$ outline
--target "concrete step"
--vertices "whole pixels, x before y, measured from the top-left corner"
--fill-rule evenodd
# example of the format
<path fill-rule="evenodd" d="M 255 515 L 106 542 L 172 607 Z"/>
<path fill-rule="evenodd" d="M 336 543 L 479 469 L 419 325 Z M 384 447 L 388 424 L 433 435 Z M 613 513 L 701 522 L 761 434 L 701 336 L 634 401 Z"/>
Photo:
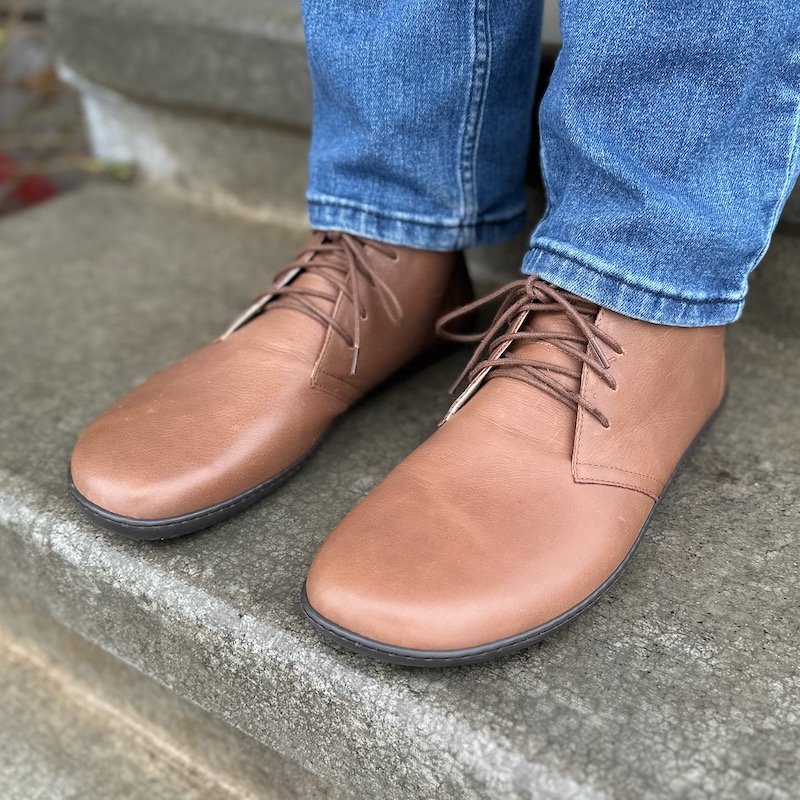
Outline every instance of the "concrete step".
<path fill-rule="evenodd" d="M 311 121 L 310 85 L 298 0 L 230 0 L 222 5 L 211 0 L 185 0 L 177 4 L 152 0 L 50 0 L 50 25 L 64 61 L 92 82 L 131 96 L 174 107 L 223 115 L 237 115 L 252 120 L 308 129 Z"/>
<path fill-rule="evenodd" d="M 136 799 L 250 800 L 280 798 L 332 799 L 344 795 L 325 787 L 313 776 L 138 671 L 69 630 L 18 597 L 2 592 L 0 596 L 0 796 L 3 800 Z"/>
<path fill-rule="evenodd" d="M 28 653 L 0 640 L 0 795 L 6 800 L 57 800 L 80 797 L 86 800 L 103 800 L 110 797 L 118 798 L 171 800 L 176 797 L 198 800 L 233 796 L 190 772 L 176 769 L 175 762 L 166 757 L 155 743 L 138 739 L 130 729 L 96 707 L 64 680 L 57 670 L 30 658 Z"/>
<path fill-rule="evenodd" d="M 146 0 L 50 0 L 49 25 L 60 58 L 62 76 L 80 91 L 94 153 L 102 159 L 137 163 L 143 178 L 182 198 L 261 221 L 298 222 L 306 216 L 303 200 L 311 109 L 311 94 L 298 0 L 231 0 L 222 5 L 211 0 L 170 3 Z"/>
<path fill-rule="evenodd" d="M 139 190 L 95 186 L 4 223 L 0 246 L 0 550 L 0 583 L 6 592 L 134 667 L 222 725 L 235 728 L 324 790 L 364 798 L 794 798 L 800 781 L 798 706 L 800 687 L 799 577 L 800 449 L 800 367 L 796 340 L 777 338 L 758 323 L 763 294 L 754 294 L 752 314 L 730 332 L 731 390 L 727 409 L 685 470 L 657 515 L 633 565 L 596 608 L 543 644 L 498 663 L 449 671 L 422 672 L 386 667 L 338 651 L 320 642 L 303 618 L 297 597 L 310 560 L 329 530 L 390 468 L 431 432 L 449 400 L 444 391 L 466 356 L 460 353 L 386 388 L 349 415 L 302 473 L 262 504 L 205 534 L 145 547 L 92 527 L 75 508 L 65 490 L 65 467 L 77 434 L 93 416 L 147 375 L 217 333 L 296 248 L 301 232 L 215 217 Z"/>

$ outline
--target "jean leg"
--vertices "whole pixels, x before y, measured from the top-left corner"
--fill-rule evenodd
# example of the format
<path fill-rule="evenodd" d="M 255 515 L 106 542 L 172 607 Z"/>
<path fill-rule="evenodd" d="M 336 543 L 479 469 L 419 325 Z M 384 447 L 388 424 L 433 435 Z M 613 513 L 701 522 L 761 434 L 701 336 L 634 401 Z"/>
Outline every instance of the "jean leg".
<path fill-rule="evenodd" d="M 540 111 L 543 161 L 549 209 L 533 234 L 523 269 L 622 313 L 654 322 L 691 326 L 729 323 L 742 312 L 749 274 L 762 257 L 798 171 L 798 124 L 800 120 L 800 3 L 765 0 L 644 0 L 633 4 L 609 0 L 561 0 L 563 47 Z"/>
<path fill-rule="evenodd" d="M 335 229 L 406 246 L 452 251 L 476 244 L 486 244 L 512 236 L 525 226 L 524 178 L 539 53 L 541 0 L 304 0 L 302 5 L 313 91 L 314 113 L 307 196 L 311 226 L 320 229 Z"/>

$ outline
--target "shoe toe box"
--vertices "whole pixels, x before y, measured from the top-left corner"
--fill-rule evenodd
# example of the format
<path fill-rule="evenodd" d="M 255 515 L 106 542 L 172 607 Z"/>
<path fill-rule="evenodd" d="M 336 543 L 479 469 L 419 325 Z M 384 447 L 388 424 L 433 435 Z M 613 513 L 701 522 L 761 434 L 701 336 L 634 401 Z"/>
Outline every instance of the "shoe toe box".
<path fill-rule="evenodd" d="M 81 497 L 104 512 L 137 520 L 158 520 L 186 516 L 222 503 L 278 477 L 295 465 L 315 447 L 340 409 L 337 405 L 308 401 L 308 373 L 289 359 L 281 361 L 228 342 L 209 345 L 144 382 L 100 416 L 84 431 L 73 451 L 70 470 L 73 487 Z"/>
<path fill-rule="evenodd" d="M 72 453 L 70 464 L 70 477 L 73 489 L 85 501 L 101 513 L 143 521 L 166 519 L 180 516 L 209 504 L 208 480 L 198 466 L 198 459 L 192 457 L 169 432 L 169 423 L 163 419 L 160 425 L 139 409 L 124 410 L 117 406 L 101 415 L 81 436 Z"/>
<path fill-rule="evenodd" d="M 316 615 L 352 639 L 397 648 L 438 653 L 481 646 L 520 633 L 558 613 L 557 604 L 546 601 L 558 576 L 540 577 L 536 591 L 536 558 L 530 558 L 527 567 L 509 553 L 517 547 L 503 550 L 503 538 L 517 540 L 518 532 L 488 527 L 477 533 L 475 516 L 454 507 L 444 495 L 432 496 L 418 485 L 399 492 L 396 475 L 349 514 L 327 540 L 312 564 L 306 583 L 306 601 Z"/>
<path fill-rule="evenodd" d="M 534 463 L 537 474 L 529 478 L 518 468 L 513 473 L 497 469 L 465 448 L 455 463 L 438 457 L 447 450 L 439 444 L 443 429 L 401 464 L 339 524 L 323 545 L 312 564 L 306 583 L 306 602 L 323 626 L 327 623 L 354 639 L 396 648 L 439 653 L 495 646 L 509 640 L 547 631 L 559 618 L 593 597 L 626 558 L 653 504 L 649 498 L 615 487 L 576 484 L 563 457 L 540 454 Z M 520 457 L 506 449 L 507 460 Z"/>

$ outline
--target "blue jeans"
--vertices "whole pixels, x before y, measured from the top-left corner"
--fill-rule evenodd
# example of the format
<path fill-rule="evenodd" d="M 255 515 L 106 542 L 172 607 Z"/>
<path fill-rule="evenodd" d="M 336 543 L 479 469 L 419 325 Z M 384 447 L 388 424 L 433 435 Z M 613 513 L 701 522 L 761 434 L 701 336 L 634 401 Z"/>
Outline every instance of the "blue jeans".
<path fill-rule="evenodd" d="M 742 312 L 749 274 L 762 257 L 798 171 L 798 126 L 800 122 L 800 2 L 771 0 L 561 0 L 563 46 L 540 110 L 541 157 L 549 207 L 531 236 L 522 269 L 621 313 L 654 322 L 685 326 L 725 324 Z M 539 52 L 540 2 L 532 0 L 304 0 L 303 9 L 314 95 L 314 120 L 307 199 L 313 228 L 341 230 L 415 248 L 453 250 L 508 238 L 524 227 L 526 202 L 524 180 Z"/>

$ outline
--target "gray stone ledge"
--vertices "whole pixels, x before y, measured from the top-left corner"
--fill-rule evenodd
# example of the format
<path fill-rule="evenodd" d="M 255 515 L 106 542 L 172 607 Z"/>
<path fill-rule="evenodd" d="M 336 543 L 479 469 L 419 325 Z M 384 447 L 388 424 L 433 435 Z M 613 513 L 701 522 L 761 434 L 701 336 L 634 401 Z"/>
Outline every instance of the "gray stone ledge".
<path fill-rule="evenodd" d="M 131 800 L 139 796 L 125 779 L 139 771 L 136 791 L 141 789 L 143 800 L 189 800 L 188 788 L 204 800 L 242 800 L 292 798 L 307 800 L 334 800 L 347 795 L 324 786 L 309 773 L 171 691 L 61 625 L 29 604 L 0 591 L 0 741 L 7 737 L 0 749 L 0 796 L 5 800 L 53 800 L 69 796 L 89 800 Z M 64 731 L 69 731 L 70 749 L 83 748 L 94 752 L 90 763 L 74 763 L 63 751 Z M 99 759 L 96 750 L 99 730 L 114 733 L 103 737 L 113 758 Z M 30 791 L 34 779 L 44 783 L 41 794 Z M 32 722 L 38 722 L 37 742 L 33 744 Z M 44 690 L 29 694 L 31 684 Z M 37 760 L 31 758 L 28 748 L 35 749 Z M 12 667 L 3 671 L 4 661 Z"/>
<path fill-rule="evenodd" d="M 628 572 L 595 608 L 547 642 L 502 662 L 443 673 L 387 668 L 321 644 L 302 617 L 297 595 L 313 552 L 342 515 L 434 427 L 448 400 L 444 391 L 465 357 L 460 353 L 381 392 L 349 415 L 303 472 L 260 506 L 201 535 L 153 547 L 127 542 L 91 526 L 74 508 L 63 485 L 70 448 L 83 425 L 137 381 L 217 333 L 297 247 L 301 234 L 203 214 L 135 190 L 95 187 L 3 223 L 0 245 L 0 549 L 0 578 L 7 592 L 37 602 L 46 613 L 317 777 L 321 785 L 345 788 L 356 796 L 390 798 L 589 798 L 754 798 L 790 800 L 799 784 L 800 540 L 796 533 L 800 506 L 800 407 L 796 401 L 800 380 L 795 341 L 777 339 L 747 321 L 731 330 L 731 392 L 729 406 L 673 488 Z"/>
<path fill-rule="evenodd" d="M 310 125 L 310 87 L 298 0 L 228 0 L 224 4 L 210 0 L 183 0 L 166 4 L 163 0 L 50 0 L 49 20 L 56 47 L 66 63 L 88 79 L 131 96 L 173 106 L 225 114 L 238 114 L 258 120 L 305 128 Z"/>
<path fill-rule="evenodd" d="M 246 122 L 238 118 L 205 115 L 137 101 L 122 93 L 93 83 L 62 63 L 61 77 L 79 91 L 88 136 L 93 154 L 102 160 L 135 164 L 138 176 L 168 195 L 245 219 L 282 225 L 301 226 L 307 224 L 305 193 L 308 137 L 300 130 Z"/>

